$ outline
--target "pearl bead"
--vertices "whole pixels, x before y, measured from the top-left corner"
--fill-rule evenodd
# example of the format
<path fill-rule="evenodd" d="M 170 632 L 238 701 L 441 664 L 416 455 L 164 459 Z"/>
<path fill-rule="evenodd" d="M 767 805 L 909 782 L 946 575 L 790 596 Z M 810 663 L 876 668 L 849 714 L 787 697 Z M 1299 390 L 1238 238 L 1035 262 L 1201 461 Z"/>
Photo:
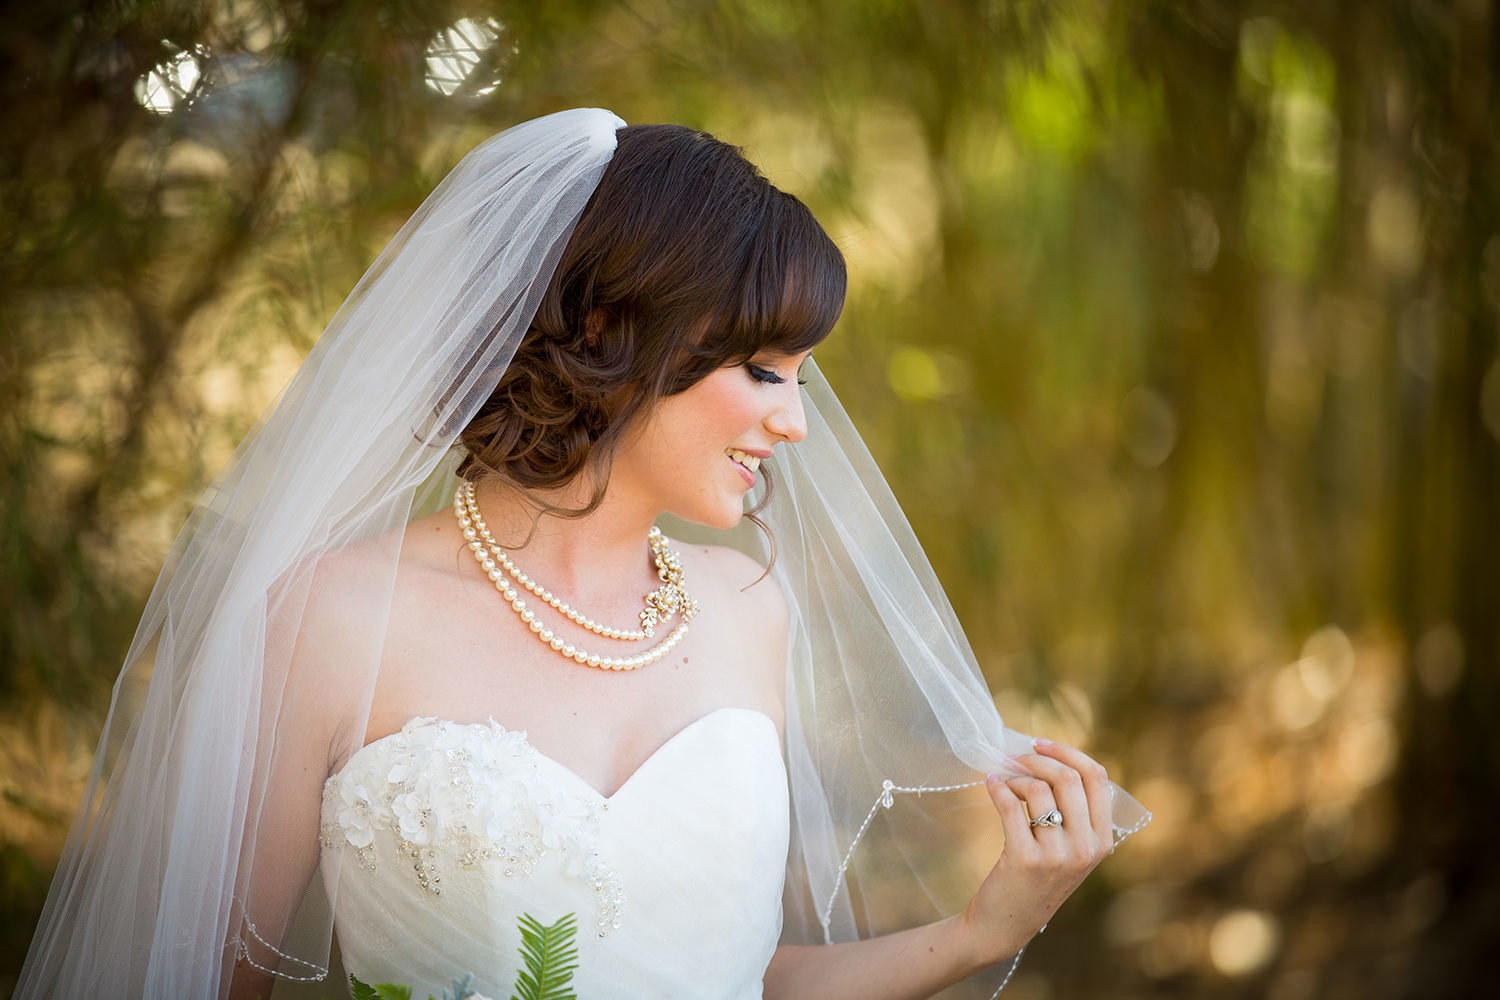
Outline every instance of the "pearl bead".
<path fill-rule="evenodd" d="M 653 528 L 648 537 L 658 577 L 668 586 L 642 598 L 649 603 L 639 616 L 643 629 L 622 629 L 605 626 L 574 608 L 521 571 L 494 539 L 478 508 L 473 483 L 462 483 L 454 493 L 455 514 L 471 552 L 497 590 L 539 639 L 556 651 L 581 664 L 620 671 L 631 670 L 656 662 L 675 646 L 687 629 L 687 620 L 697 613 L 699 605 L 682 590 L 681 560 L 668 548 L 660 530 Z M 653 636 L 653 627 L 680 614 L 681 624 L 653 648 L 629 657 L 611 657 L 587 652 L 557 635 L 538 619 L 519 595 L 521 586 L 567 618 L 596 634 L 616 641 L 639 641 Z"/>

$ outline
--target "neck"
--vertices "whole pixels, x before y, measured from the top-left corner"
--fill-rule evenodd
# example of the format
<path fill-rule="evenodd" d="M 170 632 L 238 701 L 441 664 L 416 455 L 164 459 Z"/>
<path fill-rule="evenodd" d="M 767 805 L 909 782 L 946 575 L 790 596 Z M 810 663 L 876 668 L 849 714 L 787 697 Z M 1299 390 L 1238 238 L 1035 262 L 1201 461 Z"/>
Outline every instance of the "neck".
<path fill-rule="evenodd" d="M 568 517 L 547 513 L 537 514 L 536 502 L 498 481 L 487 479 L 476 484 L 476 499 L 495 539 L 530 573 L 548 585 L 580 596 L 618 588 L 622 581 L 631 581 L 630 590 L 644 574 L 656 575 L 645 538 L 658 513 L 608 493 L 597 509 L 584 517 Z M 540 501 L 566 510 L 584 506 L 593 494 L 591 486 L 575 484 L 571 487 L 537 496 Z"/>

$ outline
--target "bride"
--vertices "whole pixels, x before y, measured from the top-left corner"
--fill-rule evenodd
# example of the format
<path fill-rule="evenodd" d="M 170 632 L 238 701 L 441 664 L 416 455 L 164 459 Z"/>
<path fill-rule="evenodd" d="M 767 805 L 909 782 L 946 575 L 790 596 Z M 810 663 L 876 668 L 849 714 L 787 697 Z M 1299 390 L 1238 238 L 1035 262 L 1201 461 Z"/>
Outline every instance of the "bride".
<path fill-rule="evenodd" d="M 448 176 L 361 280 L 284 394 L 204 497 L 172 550 L 127 657 L 97 757 L 16 996 L 266 997 L 276 979 L 322 979 L 335 926 L 345 968 L 366 981 L 410 982 L 421 997 L 470 972 L 482 993 L 505 996 L 516 974 L 519 918 L 577 917 L 580 997 L 923 997 L 970 977 L 987 994 L 1003 984 L 1025 944 L 1115 844 L 1149 818 L 1084 752 L 1004 729 L 949 605 L 886 485 L 809 357 L 843 307 L 844 262 L 805 206 L 771 186 L 733 147 L 679 126 L 627 126 L 605 111 L 579 109 L 519 125 L 477 148 Z M 968 879 L 960 862 L 979 851 L 989 874 Z M 968 808 L 983 792 L 995 821 Z"/>

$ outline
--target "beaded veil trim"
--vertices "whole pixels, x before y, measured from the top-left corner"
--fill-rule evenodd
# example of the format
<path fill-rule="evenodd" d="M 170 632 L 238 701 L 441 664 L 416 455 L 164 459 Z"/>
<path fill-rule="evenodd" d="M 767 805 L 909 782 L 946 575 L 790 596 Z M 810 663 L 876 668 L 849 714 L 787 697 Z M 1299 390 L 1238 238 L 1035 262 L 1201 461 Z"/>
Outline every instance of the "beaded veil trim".
<path fill-rule="evenodd" d="M 825 905 L 817 913 L 824 932 L 825 943 L 833 943 L 831 928 L 832 912 L 840 892 L 845 890 L 847 872 L 855 851 L 880 810 L 893 808 L 897 794 L 913 794 L 917 795 L 956 791 L 985 785 L 983 780 L 950 785 L 934 786 L 899 786 L 889 779 L 882 781 L 881 791 L 856 832 L 840 863 L 831 892 Z M 1113 827 L 1114 841 L 1111 850 L 1117 848 L 1126 838 L 1144 828 L 1153 816 L 1148 812 L 1130 828 Z M 1012 959 L 1004 977 L 989 999 L 995 1000 L 1010 982 L 1026 949 L 1024 945 Z M 1038 932 L 1045 932 L 1046 924 Z"/>

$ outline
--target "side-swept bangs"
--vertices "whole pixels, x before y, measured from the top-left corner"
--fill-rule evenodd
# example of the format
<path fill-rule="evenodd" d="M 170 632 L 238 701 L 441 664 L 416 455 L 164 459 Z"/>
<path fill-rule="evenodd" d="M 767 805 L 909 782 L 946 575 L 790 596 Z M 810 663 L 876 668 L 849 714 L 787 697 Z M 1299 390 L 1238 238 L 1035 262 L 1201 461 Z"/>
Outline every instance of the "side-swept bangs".
<path fill-rule="evenodd" d="M 690 361 L 683 365 L 667 392 L 681 391 L 717 368 L 742 363 L 760 354 L 795 355 L 811 350 L 829 335 L 842 310 L 848 281 L 843 256 L 806 207 L 798 199 L 767 185 L 767 198 L 756 228 L 736 261 L 740 279 L 725 290 L 726 297 L 706 329 L 683 344 Z"/>

